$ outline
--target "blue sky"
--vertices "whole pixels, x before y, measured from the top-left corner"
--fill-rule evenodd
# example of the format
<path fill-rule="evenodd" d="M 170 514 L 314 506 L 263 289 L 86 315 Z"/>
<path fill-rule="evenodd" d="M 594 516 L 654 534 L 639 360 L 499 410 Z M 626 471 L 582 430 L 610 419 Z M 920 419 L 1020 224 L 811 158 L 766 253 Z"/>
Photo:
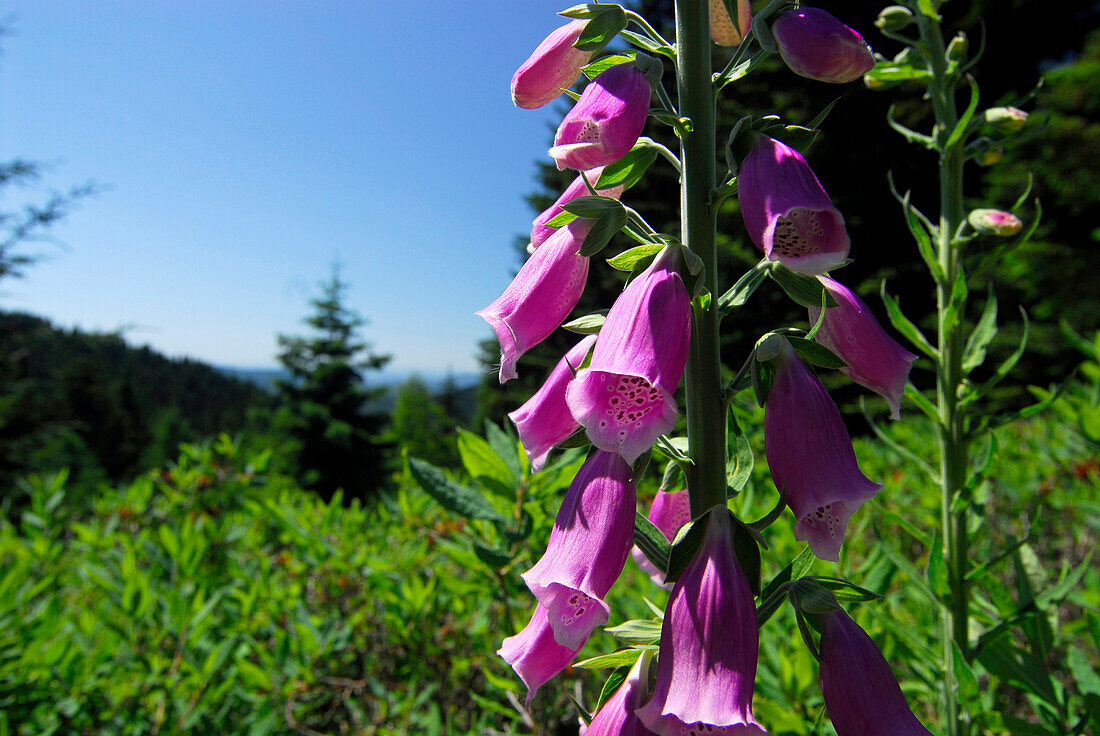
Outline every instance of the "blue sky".
<path fill-rule="evenodd" d="M 0 40 L 0 161 L 22 156 L 51 164 L 39 186 L 4 191 L 0 209 L 6 211 L 91 179 L 105 191 L 87 201 L 35 249 L 47 257 L 22 278 L 0 281 L 0 308 L 39 313 L 61 325 L 101 331 L 123 328 L 130 343 L 224 365 L 274 366 L 277 333 L 301 333 L 309 301 L 337 258 L 350 285 L 347 303 L 371 321 L 362 334 L 381 351 L 393 353 L 395 369 L 475 370 L 476 342 L 492 333 L 473 312 L 495 299 L 517 267 L 512 238 L 529 229 L 532 214 L 523 200 L 559 115 L 554 105 L 533 112 L 512 107 L 509 94 L 510 75 L 547 33 L 563 21 L 554 14 L 573 3 L 540 0 L 467 2 L 352 0 L 8 0 L 0 14 L 12 34 Z"/>

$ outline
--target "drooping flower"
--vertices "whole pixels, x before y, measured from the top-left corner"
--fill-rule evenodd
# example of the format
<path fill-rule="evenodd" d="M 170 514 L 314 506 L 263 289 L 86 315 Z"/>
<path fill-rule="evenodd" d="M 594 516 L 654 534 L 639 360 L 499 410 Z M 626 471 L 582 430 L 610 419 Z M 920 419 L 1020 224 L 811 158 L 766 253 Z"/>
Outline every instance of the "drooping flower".
<path fill-rule="evenodd" d="M 893 418 L 900 418 L 900 404 L 912 362 L 918 357 L 905 349 L 888 335 L 871 313 L 866 304 L 852 291 L 838 282 L 826 276 L 817 277 L 838 305 L 828 308 L 815 339 L 835 353 L 849 365 L 840 371 L 857 383 L 879 394 L 888 400 Z M 821 312 L 821 307 L 809 307 L 810 324 L 816 324 Z"/>
<path fill-rule="evenodd" d="M 669 492 L 659 488 L 652 503 L 648 516 L 649 521 L 655 525 L 670 542 L 674 539 L 676 533 L 682 525 L 690 521 L 690 513 L 689 496 L 686 490 Z M 658 585 L 664 585 L 664 571 L 659 570 L 636 545 L 632 550 L 632 556 L 638 566 Z"/>
<path fill-rule="evenodd" d="M 544 606 L 538 605 L 527 626 L 517 634 L 504 640 L 497 654 L 509 663 L 528 689 L 527 705 L 540 686 L 569 666 L 583 645 L 584 641 L 574 648 L 567 647 L 557 642 L 549 622 L 547 611 Z"/>
<path fill-rule="evenodd" d="M 585 28 L 587 21 L 575 20 L 558 28 L 546 37 L 527 60 L 519 67 L 513 76 L 511 84 L 512 99 L 516 106 L 529 109 L 539 108 L 555 99 L 571 86 L 581 72 L 581 68 L 589 62 L 593 52 L 578 49 L 573 46 Z"/>
<path fill-rule="evenodd" d="M 912 712 L 889 665 L 874 642 L 842 609 L 818 616 L 821 626 L 820 653 L 820 679 L 827 712 L 839 736 L 932 736 Z"/>
<path fill-rule="evenodd" d="M 582 339 L 563 357 L 551 372 L 541 388 L 523 405 L 508 415 L 515 424 L 520 438 L 528 455 L 534 473 L 541 470 L 551 449 L 579 428 L 565 401 L 565 388 L 596 341 L 596 335 L 589 335 Z"/>
<path fill-rule="evenodd" d="M 703 544 L 675 584 L 665 612 L 659 649 L 657 675 L 652 699 L 636 712 L 648 729 L 661 736 L 671 736 L 692 733 L 731 736 L 759 736 L 766 733 L 752 715 L 752 699 L 758 653 L 758 628 L 752 590 L 732 551 L 732 537 L 729 518 L 724 509 L 716 508 L 711 512 Z"/>
<path fill-rule="evenodd" d="M 801 154 L 792 148 L 770 137 L 758 136 L 742 162 L 738 174 L 738 195 L 743 218 L 749 235 L 769 260 L 776 261 L 799 273 L 815 275 L 839 266 L 848 257 L 850 242 L 842 215 L 833 205 L 829 196 Z"/>
<path fill-rule="evenodd" d="M 528 251 L 533 252 L 548 238 L 555 232 L 555 228 L 547 227 L 546 223 L 562 211 L 561 206 L 578 197 L 587 196 L 589 193 L 583 177 L 579 173 L 553 204 L 537 216 L 533 221 L 531 240 Z M 619 199 L 624 188 L 620 186 L 597 191 L 599 195 Z M 589 182 L 595 186 L 603 170 L 602 166 L 585 172 Z M 575 221 L 586 235 L 594 220 Z"/>
<path fill-rule="evenodd" d="M 651 736 L 651 732 L 642 724 L 635 712 L 648 697 L 647 676 L 649 663 L 652 656 L 651 652 L 643 652 L 631 669 L 620 687 L 603 705 L 586 728 L 582 728 L 579 736 Z"/>
<path fill-rule="evenodd" d="M 560 325 L 579 300 L 587 278 L 589 258 L 576 255 L 584 237 L 573 222 L 560 229 L 526 261 L 514 279 L 497 300 L 477 313 L 492 326 L 501 347 L 502 355 L 499 379 L 501 383 L 516 377 L 516 362 L 523 353 L 543 340 Z"/>
<path fill-rule="evenodd" d="M 772 478 L 796 517 L 795 539 L 808 542 L 816 555 L 823 559 L 837 561 L 848 519 L 863 502 L 877 493 L 881 485 L 868 480 L 859 469 L 849 435 L 837 408 L 821 383 L 800 360 L 786 339 L 780 338 L 780 350 L 775 362 L 775 375 L 765 406 L 765 451 Z"/>
<path fill-rule="evenodd" d="M 609 609 L 603 598 L 620 575 L 632 543 L 636 502 L 635 488 L 631 480 L 631 468 L 616 454 L 598 451 L 584 463 L 567 492 L 555 520 L 546 551 L 537 563 L 522 576 L 532 592 L 546 610 L 556 641 L 564 647 L 580 647 L 594 628 L 608 621 Z"/>
<path fill-rule="evenodd" d="M 783 60 L 792 71 L 801 76 L 823 82 L 844 83 L 856 81 L 875 66 L 875 58 L 869 46 L 858 32 L 842 23 L 830 14 L 817 8 L 803 8 L 783 14 L 773 25 L 772 32 Z"/>
<path fill-rule="evenodd" d="M 992 209 L 975 209 L 968 214 L 968 222 L 976 231 L 1000 237 L 1009 237 L 1018 233 L 1022 228 L 1022 222 L 1017 216 L 1009 212 Z"/>
<path fill-rule="evenodd" d="M 659 435 L 672 429 L 677 418 L 677 406 L 673 395 L 680 382 L 686 362 L 691 329 L 690 299 L 681 277 L 672 266 L 676 250 L 667 247 L 646 271 L 633 280 L 620 295 L 605 318 L 588 368 L 580 372 L 566 389 L 566 400 L 573 415 L 597 448 L 619 454 L 630 464 L 650 447 Z"/>
<path fill-rule="evenodd" d="M 724 46 L 735 46 L 740 44 L 749 31 L 752 19 L 751 0 L 737 0 L 737 18 L 736 23 L 730 15 L 723 0 L 710 0 L 709 9 L 711 38 L 718 44 Z"/>
<path fill-rule="evenodd" d="M 637 141 L 643 129 L 648 113 L 652 87 L 644 73 L 631 63 L 615 65 L 600 74 L 585 88 L 580 98 L 563 120 L 556 133 L 554 145 L 548 152 L 560 169 L 586 170 L 611 163 L 628 153 Z"/>

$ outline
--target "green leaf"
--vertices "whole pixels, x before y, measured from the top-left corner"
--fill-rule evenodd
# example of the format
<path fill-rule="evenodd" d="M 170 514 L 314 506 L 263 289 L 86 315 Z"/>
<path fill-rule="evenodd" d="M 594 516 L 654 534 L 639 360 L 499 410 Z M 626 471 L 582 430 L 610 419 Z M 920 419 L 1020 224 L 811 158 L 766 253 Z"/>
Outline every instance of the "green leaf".
<path fill-rule="evenodd" d="M 942 537 L 935 535 L 929 554 L 927 573 L 930 589 L 939 599 L 945 599 L 950 592 L 950 588 L 946 560 L 944 556 Z"/>
<path fill-rule="evenodd" d="M 625 649 L 611 653 L 590 658 L 574 664 L 574 667 L 590 669 L 600 669 L 624 667 L 631 667 L 645 650 L 655 651 L 658 647 L 649 645 L 642 647 Z"/>
<path fill-rule="evenodd" d="M 997 332 L 996 320 L 997 316 L 997 302 L 991 287 L 990 288 L 982 314 L 969 338 L 964 352 L 962 366 L 964 373 L 968 373 L 982 364 L 985 360 L 987 348 Z"/>
<path fill-rule="evenodd" d="M 509 468 L 507 464 L 501 456 L 497 454 L 487 442 L 479 436 L 462 428 L 457 429 L 457 445 L 461 460 L 468 473 L 475 479 L 482 479 L 487 478 L 506 486 L 512 486 L 517 482 L 517 478 Z"/>
<path fill-rule="evenodd" d="M 744 435 L 738 434 L 731 441 L 732 447 L 726 464 L 726 480 L 728 488 L 738 492 L 745 488 L 751 478 L 754 465 L 754 456 L 750 442 Z"/>
<path fill-rule="evenodd" d="M 936 283 L 941 283 L 945 280 L 943 268 L 939 262 L 933 242 L 939 236 L 934 227 L 910 202 L 911 192 L 907 191 L 904 195 L 899 194 L 894 184 L 891 172 L 888 176 L 888 185 L 894 197 L 902 206 L 906 224 L 918 248 L 919 253 Z"/>
<path fill-rule="evenodd" d="M 417 458 L 409 458 L 409 464 L 412 475 L 418 484 L 446 509 L 469 519 L 480 519 L 504 525 L 507 521 L 479 492 L 459 484 L 447 478 L 443 472 L 431 464 Z"/>
<path fill-rule="evenodd" d="M 666 584 L 675 582 L 694 557 L 702 542 L 705 537 L 709 519 L 712 509 L 681 527 L 672 543 L 669 555 L 669 561 L 665 579 Z"/>
<path fill-rule="evenodd" d="M 588 79 L 593 79 L 601 73 L 613 67 L 626 63 L 632 63 L 636 58 L 636 53 L 632 50 L 627 50 L 622 52 L 602 57 L 582 67 L 582 71 Z"/>
<path fill-rule="evenodd" d="M 898 304 L 886 291 L 886 283 L 884 279 L 881 286 L 881 297 L 886 307 L 891 324 L 916 347 L 927 356 L 934 360 L 938 360 L 938 352 L 916 326 L 902 313 Z"/>
<path fill-rule="evenodd" d="M 573 45 L 578 49 L 595 53 L 600 51 L 627 26 L 627 18 L 624 10 L 620 5 L 603 5 L 604 9 L 589 20 L 577 41 Z"/>
<path fill-rule="evenodd" d="M 597 254 L 609 243 L 613 236 L 621 230 L 627 223 L 628 215 L 625 208 L 621 207 L 609 209 L 599 216 L 591 228 L 579 250 L 578 255 L 590 257 Z"/>
<path fill-rule="evenodd" d="M 973 715 L 977 714 L 981 707 L 979 697 L 981 693 L 977 677 L 957 643 L 952 642 L 952 661 L 955 678 L 958 688 L 959 701 L 967 707 L 967 711 Z"/>
<path fill-rule="evenodd" d="M 798 273 L 787 268 L 778 263 L 773 263 L 767 273 L 784 291 L 793 301 L 801 306 L 820 308 L 824 298 L 828 306 L 833 307 L 837 306 L 836 301 L 828 293 L 818 279 Z"/>
<path fill-rule="evenodd" d="M 520 461 L 520 451 L 517 438 L 510 432 L 506 431 L 490 420 L 485 420 L 485 438 L 494 453 L 504 461 L 513 478 L 517 480 L 522 477 L 522 467 Z"/>
<path fill-rule="evenodd" d="M 561 206 L 565 211 L 586 219 L 597 219 L 609 210 L 625 208 L 619 200 L 613 198 L 600 196 L 584 196 L 572 199 Z"/>
<path fill-rule="evenodd" d="M 759 595 L 761 591 L 761 556 L 760 549 L 755 537 L 747 526 L 736 522 L 733 525 L 733 549 L 739 564 L 747 578 L 751 589 L 755 595 Z"/>
<path fill-rule="evenodd" d="M 752 361 L 751 373 L 754 395 L 759 406 L 764 408 L 775 376 L 775 368 L 772 361 L 762 361 L 754 358 Z"/>
<path fill-rule="evenodd" d="M 1057 707 L 1058 701 L 1049 675 L 1040 660 L 1012 643 L 1011 636 L 1003 635 L 988 643 L 979 653 L 977 659 L 990 673 L 1009 684 L 1015 685 Z"/>
<path fill-rule="evenodd" d="M 512 557 L 507 550 L 494 546 L 485 543 L 480 540 L 476 539 L 472 542 L 475 555 L 484 563 L 495 570 L 502 569 L 511 563 Z"/>
<path fill-rule="evenodd" d="M 671 546 L 664 534 L 639 511 L 636 511 L 634 534 L 634 542 L 650 562 L 663 572 L 668 566 Z"/>
<path fill-rule="evenodd" d="M 637 269 L 640 264 L 653 257 L 665 247 L 663 244 L 654 244 L 643 244 L 629 249 L 607 260 L 608 264 L 614 268 L 621 271 L 631 272 Z"/>
<path fill-rule="evenodd" d="M 795 351 L 804 362 L 823 367 L 837 369 L 847 367 L 847 363 L 825 346 L 817 342 L 796 336 L 788 335 L 786 338 Z"/>
<path fill-rule="evenodd" d="M 964 407 L 978 400 L 987 393 L 1009 375 L 1025 352 L 1029 334 L 1029 319 L 1025 310 L 1021 306 L 1020 311 L 1023 322 L 1023 329 L 1019 345 L 1016 350 L 1003 361 L 991 377 L 975 388 L 969 391 L 959 404 Z"/>
<path fill-rule="evenodd" d="M 547 227 L 554 228 L 560 228 L 577 219 L 577 215 L 563 210 L 555 215 L 545 223 Z"/>
<path fill-rule="evenodd" d="M 561 326 L 568 331 L 578 334 L 597 334 L 602 326 L 606 316 L 607 310 L 602 311 L 577 318 Z M 580 366 L 574 366 L 575 369 Z"/>
<path fill-rule="evenodd" d="M 1066 662 L 1073 676 L 1079 691 L 1084 695 L 1090 694 L 1100 696 L 1100 676 L 1082 651 L 1076 647 L 1071 645 L 1066 657 Z"/>
<path fill-rule="evenodd" d="M 599 178 L 594 186 L 598 191 L 622 186 L 624 190 L 628 190 L 641 180 L 647 169 L 656 161 L 658 154 L 656 150 L 643 144 L 633 146 L 631 151 L 618 160 L 605 166 Z"/>
<path fill-rule="evenodd" d="M 956 278 L 951 290 L 947 307 L 944 313 L 943 324 L 943 330 L 948 334 L 960 324 L 961 315 L 964 313 L 968 290 L 965 273 L 960 265 L 957 272 Z"/>
<path fill-rule="evenodd" d="M 759 263 L 751 270 L 747 272 L 727 291 L 720 297 L 718 303 L 720 314 L 725 315 L 734 308 L 743 306 L 749 298 L 768 276 L 768 272 L 764 264 L 769 263 L 765 260 Z"/>
<path fill-rule="evenodd" d="M 656 644 L 660 639 L 662 622 L 651 620 L 630 620 L 613 627 L 605 628 L 604 631 L 619 640 L 633 646 Z"/>
<path fill-rule="evenodd" d="M 963 136 L 978 107 L 980 95 L 978 86 L 974 78 L 968 75 L 967 80 L 970 86 L 971 96 L 968 106 L 962 115 L 960 116 L 957 124 L 944 144 L 942 150 L 947 150 L 959 143 Z"/>
<path fill-rule="evenodd" d="M 864 602 L 883 598 L 882 596 L 866 588 L 862 587 L 843 579 L 826 577 L 814 577 L 813 580 L 825 588 L 833 592 L 838 600 L 854 602 Z"/>

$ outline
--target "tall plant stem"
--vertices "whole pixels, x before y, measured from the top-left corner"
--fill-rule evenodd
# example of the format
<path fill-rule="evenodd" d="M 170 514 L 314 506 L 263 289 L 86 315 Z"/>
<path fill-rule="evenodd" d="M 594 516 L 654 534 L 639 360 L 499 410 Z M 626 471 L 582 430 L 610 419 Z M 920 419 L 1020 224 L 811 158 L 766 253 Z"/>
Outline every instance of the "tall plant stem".
<path fill-rule="evenodd" d="M 965 289 L 956 290 L 955 283 L 966 283 L 954 238 L 964 217 L 962 135 L 951 142 L 951 135 L 959 121 L 954 95 L 956 83 L 946 57 L 946 49 L 939 20 L 921 14 L 919 25 L 922 42 L 928 53 L 932 74 L 928 92 L 934 108 L 939 156 L 940 213 L 937 247 L 942 276 L 937 284 L 938 350 L 937 381 L 938 433 L 940 455 L 941 531 L 949 584 L 949 597 L 944 610 L 943 641 L 946 702 L 949 734 L 953 736 L 967 736 L 968 725 L 959 709 L 952 665 L 956 645 L 964 657 L 969 658 L 969 593 L 966 576 L 968 569 L 968 506 L 964 488 L 969 464 L 968 440 L 958 404 L 958 393 L 963 377 L 962 364 L 964 348 L 961 317 L 965 312 Z"/>
<path fill-rule="evenodd" d="M 715 98 L 712 86 L 708 3 L 701 0 L 675 0 L 676 23 L 678 104 L 680 115 L 690 120 L 690 130 L 681 133 L 681 240 L 704 261 L 706 290 L 712 295 L 717 294 L 717 242 L 710 196 L 715 184 Z M 686 409 L 691 465 L 687 473 L 691 513 L 693 518 L 715 505 L 725 505 L 725 420 L 721 392 L 717 310 L 715 302 L 696 299 L 693 303 L 693 326 L 686 370 Z"/>

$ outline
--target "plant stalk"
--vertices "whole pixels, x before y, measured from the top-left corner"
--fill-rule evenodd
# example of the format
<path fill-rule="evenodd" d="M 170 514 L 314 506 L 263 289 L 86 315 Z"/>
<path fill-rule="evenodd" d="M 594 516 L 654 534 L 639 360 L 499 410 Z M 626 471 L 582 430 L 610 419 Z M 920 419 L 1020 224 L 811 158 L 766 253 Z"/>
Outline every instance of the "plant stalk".
<path fill-rule="evenodd" d="M 969 660 L 969 593 L 966 577 L 968 569 L 968 507 L 964 489 L 969 463 L 969 448 L 962 416 L 958 407 L 958 396 L 963 377 L 962 365 L 964 341 L 961 317 L 965 312 L 965 294 L 952 297 L 956 281 L 965 280 L 958 250 L 953 240 L 964 218 L 962 140 L 946 145 L 959 120 L 955 99 L 956 80 L 950 73 L 941 26 L 938 20 L 921 14 L 919 24 L 921 39 L 928 52 L 932 74 L 928 92 L 934 108 L 939 155 L 940 212 L 937 251 L 944 278 L 937 285 L 937 324 L 939 357 L 937 368 L 937 405 L 939 416 L 938 436 L 940 453 L 941 529 L 949 586 L 949 598 L 945 605 L 943 626 L 944 682 L 948 732 L 952 736 L 967 736 L 969 725 L 959 707 L 952 663 L 955 646 Z"/>
<path fill-rule="evenodd" d="M 725 505 L 725 422 L 721 380 L 716 301 L 717 287 L 717 239 L 710 197 L 715 184 L 715 97 L 711 83 L 712 72 L 709 27 L 709 4 L 701 0 L 675 0 L 677 57 L 678 107 L 680 115 L 690 120 L 690 131 L 681 131 L 681 241 L 704 261 L 704 285 L 712 300 L 693 299 L 693 326 L 686 369 L 686 412 L 691 466 L 687 472 L 691 516 L 696 517 L 715 505 Z"/>

